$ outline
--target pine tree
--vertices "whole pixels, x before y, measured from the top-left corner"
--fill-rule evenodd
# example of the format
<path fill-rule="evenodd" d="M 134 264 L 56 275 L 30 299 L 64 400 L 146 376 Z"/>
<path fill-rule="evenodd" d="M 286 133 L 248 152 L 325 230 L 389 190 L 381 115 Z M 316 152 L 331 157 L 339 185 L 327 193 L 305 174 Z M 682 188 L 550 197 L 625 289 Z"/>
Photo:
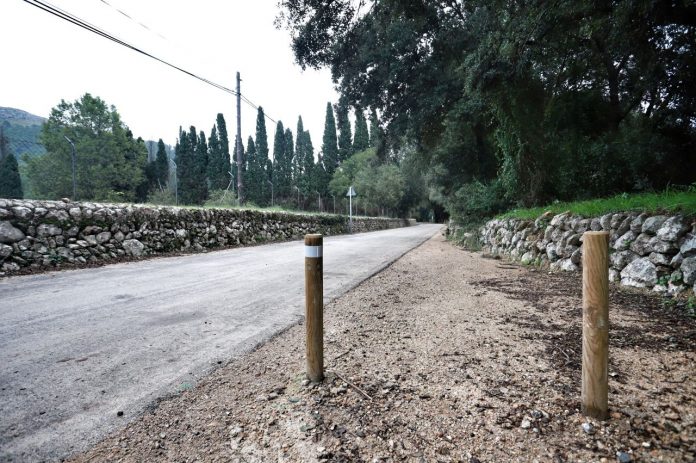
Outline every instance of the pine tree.
<path fill-rule="evenodd" d="M 0 162 L 0 198 L 15 199 L 23 199 L 23 191 L 17 161 L 14 155 L 8 150 Z"/>
<path fill-rule="evenodd" d="M 382 130 L 380 126 L 376 109 L 373 107 L 371 110 L 369 119 L 370 123 L 369 146 L 376 148 L 380 143 L 382 139 Z"/>
<path fill-rule="evenodd" d="M 169 180 L 169 162 L 167 154 L 165 145 L 162 139 L 159 139 L 157 145 L 158 147 L 155 160 L 155 165 L 156 179 L 158 183 L 157 187 L 161 189 L 165 188 Z"/>
<path fill-rule="evenodd" d="M 353 154 L 352 135 L 347 105 L 343 101 L 339 101 L 335 108 L 336 112 L 339 135 L 338 142 L 338 152 L 339 164 L 343 162 Z"/>
<path fill-rule="evenodd" d="M 353 144 L 353 148 L 354 152 L 360 152 L 366 150 L 369 146 L 369 136 L 367 124 L 364 113 L 361 108 L 356 108 L 355 111 L 356 118 L 355 127 L 355 134 Z"/>
<path fill-rule="evenodd" d="M 328 175 L 332 176 L 339 164 L 339 158 L 337 141 L 336 126 L 333 110 L 331 103 L 327 103 L 325 123 L 322 146 L 323 167 Z"/>

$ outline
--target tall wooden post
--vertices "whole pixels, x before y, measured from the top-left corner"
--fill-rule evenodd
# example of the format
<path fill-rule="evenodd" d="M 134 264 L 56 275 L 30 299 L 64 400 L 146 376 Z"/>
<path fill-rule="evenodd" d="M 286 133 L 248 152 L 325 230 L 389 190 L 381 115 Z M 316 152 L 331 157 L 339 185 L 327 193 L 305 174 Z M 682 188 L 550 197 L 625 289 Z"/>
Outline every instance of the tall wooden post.
<path fill-rule="evenodd" d="M 237 84 L 236 89 L 237 105 L 236 109 L 237 113 L 237 124 L 235 148 L 237 168 L 237 183 L 238 201 L 240 206 L 245 203 L 245 194 L 243 180 L 244 162 L 242 150 L 241 127 L 241 82 L 240 73 L 236 72 L 236 80 Z"/>
<path fill-rule="evenodd" d="M 305 239 L 305 285 L 306 307 L 305 315 L 306 329 L 306 344 L 307 378 L 313 382 L 320 382 L 324 379 L 323 360 L 323 238 L 321 234 L 306 234 Z"/>
<path fill-rule="evenodd" d="M 586 232 L 583 236 L 583 329 L 581 409 L 584 415 L 600 419 L 606 419 L 608 414 L 608 330 L 609 326 L 608 315 L 608 256 L 609 232 Z"/>

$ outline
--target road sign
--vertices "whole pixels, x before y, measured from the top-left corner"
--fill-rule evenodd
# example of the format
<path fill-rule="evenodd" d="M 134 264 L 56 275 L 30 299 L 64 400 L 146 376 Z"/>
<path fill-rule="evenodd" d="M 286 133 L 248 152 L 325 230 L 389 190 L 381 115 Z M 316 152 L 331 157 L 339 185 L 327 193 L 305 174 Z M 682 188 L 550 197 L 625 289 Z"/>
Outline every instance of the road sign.
<path fill-rule="evenodd" d="M 353 186 L 350 186 L 348 191 L 346 195 L 348 197 L 352 197 L 357 196 L 357 194 Z"/>

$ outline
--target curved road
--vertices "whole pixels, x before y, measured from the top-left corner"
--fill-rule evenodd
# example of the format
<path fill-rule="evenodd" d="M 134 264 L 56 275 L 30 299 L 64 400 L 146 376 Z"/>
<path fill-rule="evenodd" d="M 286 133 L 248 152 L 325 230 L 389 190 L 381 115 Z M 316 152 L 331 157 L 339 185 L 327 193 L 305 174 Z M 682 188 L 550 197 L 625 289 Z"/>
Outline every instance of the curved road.
<path fill-rule="evenodd" d="M 303 242 L 293 242 L 112 265 L 104 267 L 0 279 L 0 460 L 27 461 L 62 458 L 84 449 L 139 414 L 156 399 L 195 385 L 196 380 L 218 365 L 252 348 L 303 317 L 304 291 Z M 438 232 L 440 225 L 420 225 L 408 228 L 324 238 L 324 293 L 326 302 L 342 294 Z"/>

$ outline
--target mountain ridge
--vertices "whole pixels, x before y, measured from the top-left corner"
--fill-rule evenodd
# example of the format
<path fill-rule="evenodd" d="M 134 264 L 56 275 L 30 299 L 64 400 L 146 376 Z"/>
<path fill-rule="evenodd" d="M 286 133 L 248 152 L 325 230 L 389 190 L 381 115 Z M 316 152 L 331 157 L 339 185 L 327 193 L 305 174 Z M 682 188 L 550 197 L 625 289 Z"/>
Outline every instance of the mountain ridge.
<path fill-rule="evenodd" d="M 0 123 L 6 121 L 13 125 L 27 126 L 36 125 L 42 125 L 47 119 L 17 108 L 7 107 L 0 106 Z"/>

